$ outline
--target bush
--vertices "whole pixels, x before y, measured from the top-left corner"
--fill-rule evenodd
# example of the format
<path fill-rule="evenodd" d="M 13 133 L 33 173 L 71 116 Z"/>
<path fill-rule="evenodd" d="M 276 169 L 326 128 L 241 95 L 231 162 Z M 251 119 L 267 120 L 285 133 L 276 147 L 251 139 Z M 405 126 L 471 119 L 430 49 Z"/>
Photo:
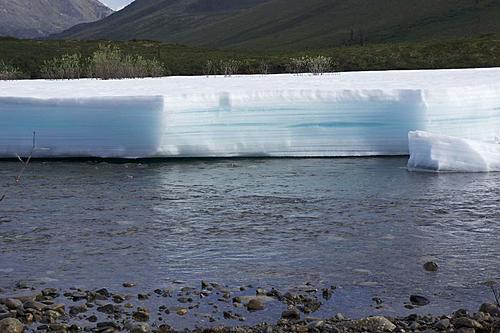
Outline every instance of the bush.
<path fill-rule="evenodd" d="M 240 61 L 233 59 L 228 59 L 226 60 L 222 60 L 216 61 L 208 60 L 205 65 L 203 69 L 203 74 L 208 76 L 212 74 L 215 75 L 219 75 L 230 76 L 236 74 L 240 71 L 242 64 Z"/>
<path fill-rule="evenodd" d="M 303 73 L 312 73 L 315 75 L 321 75 L 324 73 L 329 72 L 333 70 L 333 63 L 332 58 L 323 56 L 318 56 L 314 57 L 308 56 L 304 56 L 299 58 L 291 58 L 290 63 L 288 67 L 288 71 L 296 74 Z"/>
<path fill-rule="evenodd" d="M 41 67 L 40 72 L 42 78 L 47 79 L 80 79 L 85 72 L 85 67 L 82 63 L 81 55 L 77 54 L 72 55 L 64 55 L 60 58 L 54 58 L 50 60 L 44 61 Z"/>
<path fill-rule="evenodd" d="M 90 71 L 89 76 L 96 78 L 107 79 L 137 78 L 142 77 L 158 77 L 163 75 L 164 71 L 162 65 L 155 59 L 146 59 L 141 56 L 133 56 L 131 55 L 123 56 L 119 48 L 108 45 L 100 45 L 98 50 L 94 52 L 90 62 Z"/>
<path fill-rule="evenodd" d="M 6 62 L 0 61 L 0 80 L 13 80 L 25 78 L 22 72 L 16 67 L 12 65 L 11 65 L 4 63 Z"/>

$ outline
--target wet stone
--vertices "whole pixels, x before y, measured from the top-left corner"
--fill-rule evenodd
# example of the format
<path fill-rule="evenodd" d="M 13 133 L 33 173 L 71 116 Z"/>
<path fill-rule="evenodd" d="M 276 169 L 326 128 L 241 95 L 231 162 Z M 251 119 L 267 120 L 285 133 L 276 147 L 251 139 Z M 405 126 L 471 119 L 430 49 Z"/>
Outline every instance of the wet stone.
<path fill-rule="evenodd" d="M 264 309 L 265 307 L 263 303 L 260 299 L 256 298 L 252 299 L 246 304 L 246 306 L 249 311 L 259 311 Z"/>
<path fill-rule="evenodd" d="M 22 303 L 20 300 L 11 298 L 8 298 L 5 302 L 5 304 L 9 309 L 14 310 L 22 307 L 23 304 Z"/>
<path fill-rule="evenodd" d="M 391 332 L 395 330 L 396 326 L 390 321 L 386 318 L 381 316 L 374 316 L 376 317 L 371 317 L 355 321 L 354 322 L 354 328 L 359 331 L 363 331 L 366 329 L 371 332 Z"/>
<path fill-rule="evenodd" d="M 106 304 L 106 305 L 98 307 L 97 310 L 97 311 L 108 314 L 112 314 L 117 310 L 119 309 L 112 304 Z"/>
<path fill-rule="evenodd" d="M 69 313 L 73 316 L 78 314 L 87 312 L 88 308 L 85 304 L 81 304 L 83 305 L 74 306 L 70 307 Z"/>
<path fill-rule="evenodd" d="M 146 309 L 142 308 L 138 308 L 138 310 L 133 313 L 132 316 L 134 320 L 142 322 L 146 322 L 149 321 L 150 316 L 148 311 Z"/>
<path fill-rule="evenodd" d="M 497 305 L 489 303 L 483 303 L 479 309 L 480 312 L 487 313 L 491 315 L 492 316 L 500 316 L 500 309 Z"/>
<path fill-rule="evenodd" d="M 22 333 L 24 328 L 24 326 L 18 319 L 12 318 L 8 318 L 0 320 L 0 332 L 5 333 Z"/>
<path fill-rule="evenodd" d="M 440 320 L 434 325 L 436 329 L 443 330 L 445 330 L 449 328 L 450 326 L 450 320 L 446 318 Z"/>
<path fill-rule="evenodd" d="M 291 307 L 282 312 L 281 318 L 282 317 L 283 319 L 294 320 L 299 320 L 301 315 L 300 316 L 300 311 L 296 308 L 295 307 Z"/>
<path fill-rule="evenodd" d="M 146 323 L 138 323 L 133 325 L 129 328 L 129 332 L 132 333 L 150 333 L 151 331 L 151 330 L 150 326 Z"/>

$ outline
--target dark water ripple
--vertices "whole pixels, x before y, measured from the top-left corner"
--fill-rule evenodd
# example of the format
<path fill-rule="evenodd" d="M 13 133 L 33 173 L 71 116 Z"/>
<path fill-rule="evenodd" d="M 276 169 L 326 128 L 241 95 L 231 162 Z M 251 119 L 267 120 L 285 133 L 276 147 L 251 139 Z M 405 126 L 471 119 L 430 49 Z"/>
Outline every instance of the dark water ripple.
<path fill-rule="evenodd" d="M 29 168 L 21 185 L 11 184 L 19 165 L 13 162 L 1 162 L 0 175 L 7 197 L 0 205 L 0 288 L 21 280 L 60 286 L 117 287 L 124 281 L 133 281 L 151 290 L 177 279 L 197 283 L 201 278 L 242 285 L 250 283 L 285 288 L 306 282 L 341 287 L 330 312 L 341 311 L 354 316 L 374 311 L 369 307 L 372 295 L 382 296 L 387 302 L 384 312 L 406 313 L 403 306 L 411 293 L 421 293 L 431 298 L 432 304 L 423 310 L 443 312 L 465 305 L 473 308 L 490 297 L 489 291 L 480 284 L 486 280 L 500 278 L 500 174 L 427 174 L 409 173 L 403 168 L 407 160 L 400 158 L 379 158 L 375 159 L 295 159 L 179 160 L 154 163 L 35 162 Z M 422 264 L 429 260 L 438 261 L 441 270 L 435 275 L 423 271 Z"/>

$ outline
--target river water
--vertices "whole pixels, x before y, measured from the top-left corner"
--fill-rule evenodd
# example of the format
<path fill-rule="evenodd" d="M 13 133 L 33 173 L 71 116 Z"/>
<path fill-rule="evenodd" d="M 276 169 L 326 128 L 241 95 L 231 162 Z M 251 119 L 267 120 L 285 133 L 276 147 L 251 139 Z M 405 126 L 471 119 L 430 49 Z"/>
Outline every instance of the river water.
<path fill-rule="evenodd" d="M 132 281 L 142 288 L 151 290 L 169 285 L 176 279 L 197 286 L 201 279 L 237 286 L 248 284 L 285 289 L 308 282 L 318 286 L 337 286 L 336 295 L 317 315 L 327 315 L 339 312 L 356 317 L 374 313 L 403 315 L 414 312 L 446 313 L 461 307 L 477 308 L 481 302 L 491 299 L 490 291 L 481 283 L 500 278 L 500 173 L 480 174 L 435 174 L 406 172 L 406 158 L 348 158 L 344 159 L 249 159 L 171 160 L 142 163 L 117 163 L 97 161 L 35 161 L 28 167 L 19 185 L 12 180 L 21 165 L 16 162 L 1 162 L 0 167 L 1 190 L 7 194 L 0 206 L 0 288 L 10 288 L 18 281 L 26 281 L 35 286 L 43 286 L 99 288 L 104 287 L 119 289 L 123 282 Z M 410 310 L 404 308 L 410 294 L 424 295 L 432 301 L 428 306 Z M 430 260 L 437 262 L 440 269 L 435 273 L 426 272 L 421 265 Z M 378 311 L 373 308 L 373 296 L 384 299 L 384 307 Z"/>

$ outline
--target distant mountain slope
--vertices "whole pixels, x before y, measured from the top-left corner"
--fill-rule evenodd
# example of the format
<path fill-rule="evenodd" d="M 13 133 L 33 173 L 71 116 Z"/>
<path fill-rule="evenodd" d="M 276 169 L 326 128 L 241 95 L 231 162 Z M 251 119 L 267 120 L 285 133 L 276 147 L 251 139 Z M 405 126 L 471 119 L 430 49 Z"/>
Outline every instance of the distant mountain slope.
<path fill-rule="evenodd" d="M 114 12 L 97 0 L 0 0 L 0 36 L 9 36 L 21 38 L 36 38 L 46 36 L 53 33 L 60 32 L 80 23 L 98 21 Z"/>
<path fill-rule="evenodd" d="M 149 39 L 182 43 L 196 46 L 242 48 L 261 50 L 284 49 L 322 48 L 348 44 L 361 44 L 394 41 L 398 42 L 469 37 L 500 33 L 500 1 L 495 0 L 276 0 L 137 0 L 130 6 L 99 22 L 76 26 L 58 36 L 66 38 L 127 40 L 132 39 Z"/>

